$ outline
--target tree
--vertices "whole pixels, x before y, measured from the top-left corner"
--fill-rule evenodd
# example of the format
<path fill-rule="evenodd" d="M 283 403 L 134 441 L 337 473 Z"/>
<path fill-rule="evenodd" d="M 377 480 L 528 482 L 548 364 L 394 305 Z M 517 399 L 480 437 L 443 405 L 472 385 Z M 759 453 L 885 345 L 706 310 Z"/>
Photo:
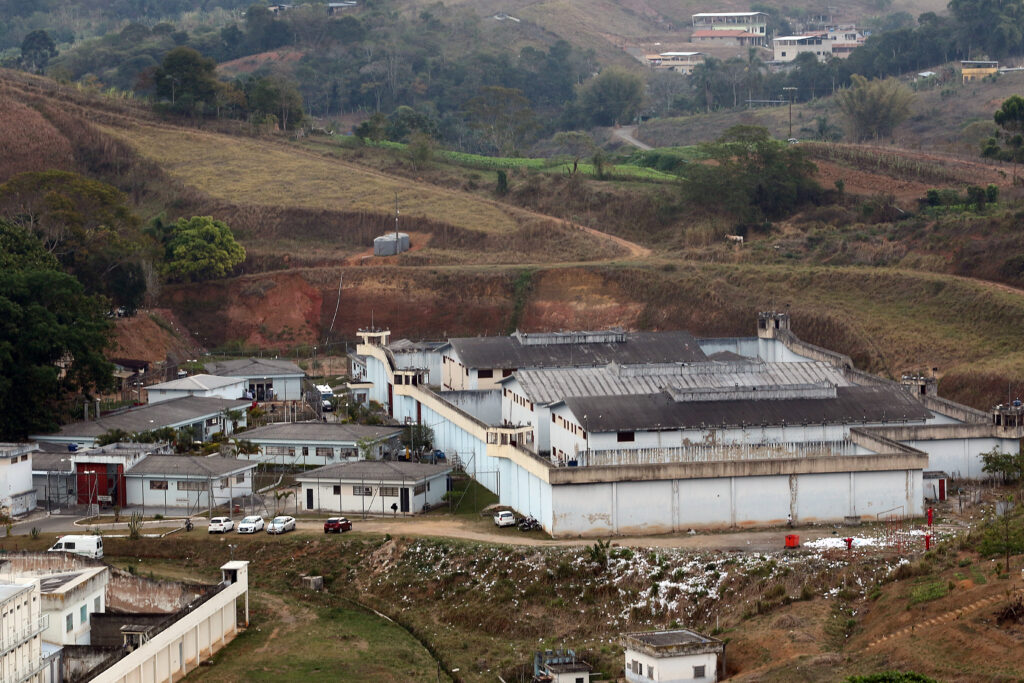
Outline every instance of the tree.
<path fill-rule="evenodd" d="M 195 216 L 190 219 L 181 218 L 177 222 L 166 243 L 164 269 L 169 278 L 189 282 L 226 277 L 234 267 L 245 260 L 246 253 L 243 247 L 236 242 L 228 224 L 208 216 L 203 217 Z"/>
<path fill-rule="evenodd" d="M 894 78 L 869 80 L 855 73 L 851 78 L 852 82 L 850 86 L 839 91 L 836 96 L 840 110 L 847 118 L 854 138 L 861 140 L 872 138 L 876 139 L 889 136 L 897 126 L 909 116 L 915 93 Z"/>
<path fill-rule="evenodd" d="M 484 143 L 494 152 L 501 155 L 514 154 L 523 143 L 528 135 L 537 125 L 533 111 L 529 103 L 520 90 L 496 86 L 486 86 L 479 89 L 479 95 L 467 102 L 465 109 L 469 126 L 478 132 Z"/>
<path fill-rule="evenodd" d="M 566 131 L 555 134 L 553 141 L 558 147 L 560 152 L 568 156 L 572 161 L 572 168 L 569 175 L 575 175 L 578 171 L 578 167 L 580 160 L 593 153 L 595 146 L 592 136 L 582 131 Z"/>
<path fill-rule="evenodd" d="M 979 550 L 984 555 L 1003 555 L 1005 562 L 1005 572 L 1010 573 L 1010 556 L 1024 552 L 1024 516 L 1019 505 L 1014 505 L 1013 496 L 1006 496 L 1001 502 L 1002 514 L 996 509 L 986 519 L 983 527 Z"/>
<path fill-rule="evenodd" d="M 32 31 L 25 36 L 21 46 L 21 66 L 32 73 L 42 73 L 46 68 L 50 59 L 58 55 L 55 43 L 45 30 L 38 29 Z"/>
<path fill-rule="evenodd" d="M 110 342 L 112 325 L 105 316 L 106 305 L 100 298 L 88 296 L 76 278 L 60 271 L 58 263 L 43 247 L 37 238 L 23 228 L 0 220 L 0 369 L 0 440 L 19 440 L 33 433 L 56 429 L 58 410 L 80 393 L 104 389 L 112 385 L 112 367 L 102 354 Z"/>
<path fill-rule="evenodd" d="M 579 95 L 579 104 L 586 117 L 595 125 L 608 126 L 631 122 L 639 112 L 644 96 L 644 85 L 642 79 L 635 74 L 620 69 L 613 68 L 605 70 L 582 86 Z"/>
<path fill-rule="evenodd" d="M 1000 146 L 996 137 L 989 138 L 984 145 L 982 151 L 982 156 L 1002 160 L 1008 160 L 1013 162 L 1013 184 L 1017 183 L 1016 167 L 1018 162 L 1024 160 L 1024 98 L 1018 95 L 1013 95 L 1002 103 L 1001 108 L 994 113 L 994 119 L 996 123 L 1002 130 L 999 135 L 1004 141 L 1005 147 Z"/>
<path fill-rule="evenodd" d="M 301 123 L 304 117 L 302 98 L 295 85 L 289 81 L 279 77 L 259 78 L 252 82 L 246 93 L 249 105 L 252 110 L 263 114 L 276 116 L 282 130 L 293 129 Z"/>
<path fill-rule="evenodd" d="M 0 214 L 34 233 L 67 271 L 78 279 L 89 294 L 104 294 L 116 304 L 133 311 L 141 304 L 147 288 L 142 265 L 151 255 L 152 246 L 139 229 L 139 219 L 132 213 L 123 194 L 112 186 L 74 173 L 59 171 L 21 173 L 0 186 Z"/>
<path fill-rule="evenodd" d="M 990 451 L 981 453 L 983 465 L 982 471 L 989 474 L 998 474 L 1002 479 L 1004 483 L 1008 483 L 1019 480 L 1024 476 L 1024 452 L 1015 454 L 1004 452 L 997 446 Z"/>
<path fill-rule="evenodd" d="M 772 139 L 765 128 L 754 126 L 737 125 L 727 130 L 715 144 L 704 146 L 704 153 L 715 163 L 707 164 L 688 164 L 683 185 L 683 195 L 689 202 L 712 211 L 728 213 L 740 221 L 755 222 L 783 217 L 805 203 L 813 201 L 820 195 L 821 189 L 812 178 L 815 168 L 799 147 Z"/>
<path fill-rule="evenodd" d="M 414 453 L 421 450 L 428 450 L 433 447 L 434 439 L 434 434 L 432 429 L 428 426 L 420 424 L 413 424 L 404 426 L 400 438 L 400 442 Z"/>
<path fill-rule="evenodd" d="M 197 51 L 188 47 L 178 47 L 168 51 L 154 76 L 157 97 L 169 100 L 173 109 L 187 113 L 191 113 L 202 110 L 200 105 L 214 105 L 218 84 L 215 74 L 216 62 L 205 57 Z"/>

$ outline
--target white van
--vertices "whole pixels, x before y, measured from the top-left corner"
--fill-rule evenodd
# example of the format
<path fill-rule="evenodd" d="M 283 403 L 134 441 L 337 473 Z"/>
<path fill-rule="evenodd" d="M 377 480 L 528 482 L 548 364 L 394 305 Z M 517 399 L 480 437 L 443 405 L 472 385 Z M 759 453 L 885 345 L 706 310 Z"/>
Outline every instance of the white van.
<path fill-rule="evenodd" d="M 47 552 L 66 552 L 76 554 L 95 559 L 101 559 L 103 556 L 103 546 L 102 537 L 95 535 L 68 535 L 60 538 Z"/>

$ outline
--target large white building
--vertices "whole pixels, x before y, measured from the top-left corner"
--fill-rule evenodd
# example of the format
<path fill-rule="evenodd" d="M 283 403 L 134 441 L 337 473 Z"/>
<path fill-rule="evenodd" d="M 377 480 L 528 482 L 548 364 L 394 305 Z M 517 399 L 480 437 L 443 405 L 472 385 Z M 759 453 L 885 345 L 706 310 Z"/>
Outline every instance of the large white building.
<path fill-rule="evenodd" d="M 14 517 L 23 515 L 36 508 L 36 496 L 32 475 L 32 455 L 37 449 L 37 445 L 30 443 L 0 443 L 0 512 Z"/>
<path fill-rule="evenodd" d="M 42 652 L 42 634 L 48 622 L 40 611 L 40 589 L 38 580 L 27 578 L 0 581 L 0 679 L 6 683 L 40 683 L 57 679 L 47 676 L 47 663 Z"/>
<path fill-rule="evenodd" d="M 833 28 L 828 30 L 796 35 L 775 37 L 772 42 L 774 61 L 782 63 L 792 62 L 802 53 L 811 53 L 820 61 L 824 62 L 834 57 L 845 59 L 855 49 L 863 44 L 865 40 L 864 34 L 855 28 Z"/>
<path fill-rule="evenodd" d="M 848 357 L 805 343 L 790 332 L 788 314 L 760 314 L 756 337 L 697 339 L 684 332 L 660 333 L 588 332 L 452 340 L 440 348 L 443 386 L 439 393 L 430 387 L 429 369 L 403 366 L 388 345 L 388 331 L 364 329 L 357 352 L 365 359 L 371 399 L 380 402 L 397 419 L 431 426 L 437 446 L 509 506 L 537 518 L 553 536 L 668 532 L 695 527 L 713 528 L 817 521 L 828 522 L 922 514 L 924 470 L 942 470 L 955 477 L 981 477 L 981 454 L 994 448 L 1017 452 L 1024 408 L 1003 405 L 993 416 L 936 397 L 933 385 L 911 377 L 903 385 L 857 371 Z"/>

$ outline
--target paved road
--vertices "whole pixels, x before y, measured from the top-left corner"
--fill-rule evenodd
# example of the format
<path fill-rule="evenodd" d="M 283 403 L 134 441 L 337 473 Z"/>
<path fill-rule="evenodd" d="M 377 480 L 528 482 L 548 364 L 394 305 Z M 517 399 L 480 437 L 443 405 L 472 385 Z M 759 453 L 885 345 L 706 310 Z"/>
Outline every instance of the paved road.
<path fill-rule="evenodd" d="M 356 515 L 351 515 L 356 532 L 421 537 L 453 538 L 491 543 L 539 547 L 567 547 L 593 545 L 594 539 L 571 538 L 550 539 L 534 533 L 525 534 L 514 528 L 499 529 L 486 524 L 459 518 L 429 515 L 410 518 L 371 518 L 363 520 Z M 791 530 L 781 529 L 650 536 L 628 536 L 611 538 L 612 542 L 620 546 L 679 548 L 726 551 L 768 552 L 782 549 L 785 535 Z M 27 535 L 33 526 L 43 533 L 80 533 L 86 530 L 97 528 L 109 533 L 127 533 L 127 522 L 96 524 L 78 520 L 77 516 L 61 515 L 46 516 L 45 512 L 14 525 L 13 535 Z M 856 530 L 823 526 L 802 528 L 794 530 L 805 541 L 828 536 L 856 534 Z M 183 519 L 166 519 L 144 523 L 150 532 L 165 531 L 183 525 Z M 323 519 L 298 519 L 297 530 L 308 533 L 322 533 Z M 204 517 L 192 517 L 197 530 L 202 532 L 208 524 Z"/>

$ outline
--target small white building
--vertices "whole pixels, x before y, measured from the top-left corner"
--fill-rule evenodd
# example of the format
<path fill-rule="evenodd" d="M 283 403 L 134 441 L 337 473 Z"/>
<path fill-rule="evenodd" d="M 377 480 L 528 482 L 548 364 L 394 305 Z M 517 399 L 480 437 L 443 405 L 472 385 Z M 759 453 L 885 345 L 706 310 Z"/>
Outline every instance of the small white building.
<path fill-rule="evenodd" d="M 302 400 L 301 380 L 306 374 L 299 366 L 289 360 L 262 358 L 249 358 L 205 363 L 206 373 L 213 375 L 243 379 L 253 399 L 260 401 L 295 401 Z"/>
<path fill-rule="evenodd" d="M 678 683 L 682 681 L 693 681 L 697 683 L 714 683 L 719 680 L 719 668 L 724 669 L 725 642 L 684 629 L 662 631 L 644 632 L 626 634 L 621 637 L 621 643 L 625 651 L 625 678 L 628 683 L 649 683 L 659 681 Z"/>
<path fill-rule="evenodd" d="M 694 67 L 705 62 L 705 53 L 693 51 L 670 51 L 657 54 L 649 55 L 645 57 L 649 66 L 656 70 L 665 70 L 674 71 L 686 75 L 692 74 Z"/>
<path fill-rule="evenodd" d="M 179 508 L 188 511 L 201 511 L 252 495 L 252 475 L 258 464 L 216 455 L 207 457 L 167 455 L 149 455 L 124 474 L 127 485 L 127 500 L 129 505 L 155 509 Z"/>
<path fill-rule="evenodd" d="M 167 382 L 152 385 L 147 388 L 148 398 L 148 403 L 152 404 L 185 396 L 195 396 L 228 399 L 242 399 L 248 385 L 244 378 L 234 377 L 224 377 L 206 374 L 198 374 Z"/>
<path fill-rule="evenodd" d="M 40 589 L 38 580 L 23 578 L 0 583 L 0 680 L 15 683 L 55 680 L 45 677 L 46 662 L 42 652 L 42 633 L 46 625 L 46 619 L 40 612 Z"/>
<path fill-rule="evenodd" d="M 32 453 L 38 449 L 35 443 L 0 443 L 0 510 L 14 517 L 23 515 L 36 508 L 36 493 L 33 486 L 32 471 Z"/>
<path fill-rule="evenodd" d="M 61 573 L 44 573 L 39 576 L 43 614 L 47 617 L 48 623 L 43 635 L 43 640 L 62 645 L 90 645 L 91 614 L 106 612 L 106 591 L 110 578 L 109 567 L 98 566 Z"/>
<path fill-rule="evenodd" d="M 295 422 L 291 423 L 275 423 L 249 430 L 240 436 L 260 447 L 257 454 L 239 454 L 239 458 L 256 462 L 308 466 L 314 465 L 321 466 L 341 461 L 357 460 L 365 456 L 359 449 L 368 449 L 367 455 L 373 459 L 381 459 L 385 453 L 399 450 L 401 427 L 315 422 Z"/>
<path fill-rule="evenodd" d="M 433 507 L 441 504 L 448 489 L 448 476 L 452 469 L 448 466 L 419 463 L 380 461 L 360 461 L 325 466 L 295 477 L 302 490 L 302 505 L 305 510 L 327 512 L 383 514 L 410 514 L 422 511 L 425 506 Z"/>

